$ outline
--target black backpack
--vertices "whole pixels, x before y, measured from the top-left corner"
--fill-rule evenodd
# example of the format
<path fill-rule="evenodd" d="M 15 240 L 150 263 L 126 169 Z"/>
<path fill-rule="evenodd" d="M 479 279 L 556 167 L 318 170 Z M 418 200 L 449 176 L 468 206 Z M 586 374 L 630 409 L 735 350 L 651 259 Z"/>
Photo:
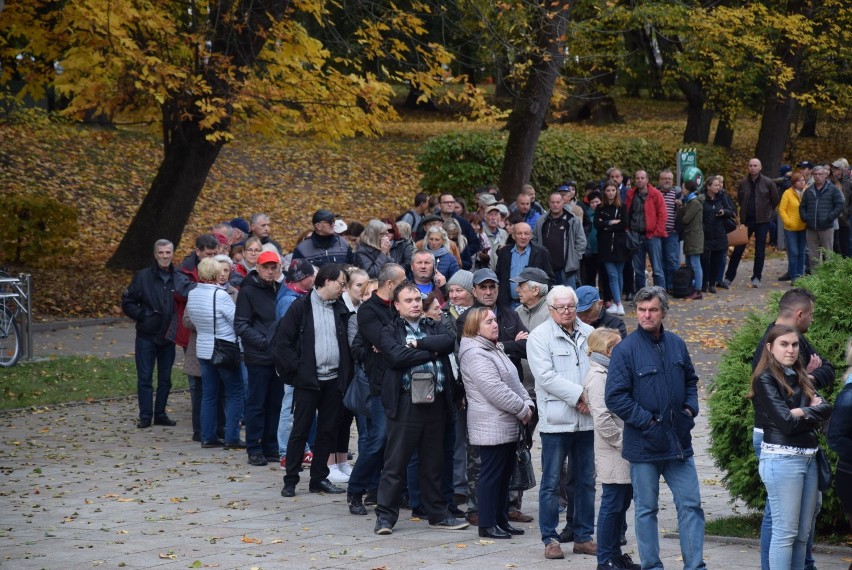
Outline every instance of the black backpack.
<path fill-rule="evenodd" d="M 692 267 L 688 266 L 683 266 L 676 270 L 673 277 L 673 282 L 672 295 L 676 298 L 684 298 L 693 293 L 693 288 L 692 284 L 694 277 L 694 273 Z"/>

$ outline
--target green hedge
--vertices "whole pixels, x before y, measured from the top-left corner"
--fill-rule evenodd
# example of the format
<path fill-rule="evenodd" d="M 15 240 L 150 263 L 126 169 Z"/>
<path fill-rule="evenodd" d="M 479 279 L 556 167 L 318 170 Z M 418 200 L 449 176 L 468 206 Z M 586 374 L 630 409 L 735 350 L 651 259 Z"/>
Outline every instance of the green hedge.
<path fill-rule="evenodd" d="M 734 498 L 741 499 L 752 508 L 762 509 L 765 502 L 765 490 L 758 473 L 757 462 L 752 446 L 753 408 L 749 400 L 745 398 L 750 381 L 752 355 L 767 326 L 775 320 L 780 293 L 775 293 L 764 312 L 749 314 L 730 340 L 710 389 L 709 406 L 709 419 L 711 435 L 710 452 L 717 467 L 726 473 L 722 482 Z M 852 305 L 849 298 L 848 276 L 852 274 L 852 259 L 832 255 L 811 275 L 798 280 L 795 284 L 811 291 L 816 297 L 814 320 L 807 337 L 821 355 L 835 365 L 838 381 L 830 388 L 820 392 L 831 402 L 842 386 L 840 379 L 845 369 L 845 346 L 852 333 Z M 847 526 L 839 501 L 832 489 L 823 495 L 823 507 L 818 519 L 818 525 L 823 532 L 846 532 Z M 827 450 L 832 463 L 836 463 L 836 456 L 822 440 L 822 447 Z"/>
<path fill-rule="evenodd" d="M 54 262 L 59 256 L 71 254 L 74 250 L 72 239 L 76 236 L 78 228 L 76 208 L 64 205 L 52 198 L 14 193 L 0 197 L 0 228 L 4 228 L 0 235 L 0 259 L 16 264 L 37 267 Z"/>
<path fill-rule="evenodd" d="M 621 138 L 598 134 L 589 134 L 564 128 L 551 128 L 542 132 L 536 149 L 530 183 L 543 195 L 570 179 L 577 181 L 581 194 L 585 181 L 601 180 L 610 166 L 617 165 L 628 175 L 642 168 L 650 173 L 652 184 L 656 179 L 655 173 L 664 168 L 673 166 L 675 149 L 668 149 L 656 142 L 641 138 Z M 456 132 L 435 137 L 426 142 L 418 157 L 418 170 L 422 173 L 421 186 L 425 191 L 435 194 L 445 191 L 471 199 L 477 187 L 494 184 L 498 181 L 507 137 L 504 131 L 484 132 Z M 728 157 L 726 149 L 704 145 L 698 147 L 698 163 L 706 175 L 728 172 Z"/>

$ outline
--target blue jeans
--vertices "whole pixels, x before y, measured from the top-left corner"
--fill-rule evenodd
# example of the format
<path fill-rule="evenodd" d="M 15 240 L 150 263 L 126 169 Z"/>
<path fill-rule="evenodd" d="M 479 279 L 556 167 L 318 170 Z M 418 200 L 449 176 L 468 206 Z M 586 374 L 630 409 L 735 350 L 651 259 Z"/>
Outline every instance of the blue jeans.
<path fill-rule="evenodd" d="M 348 494 L 361 494 L 371 490 L 377 489 L 384 460 L 385 443 L 387 432 L 386 416 L 380 395 L 370 397 L 370 405 L 372 417 L 368 418 L 360 415 L 356 415 L 359 435 L 357 460 L 351 472 L 348 484 Z M 362 430 L 365 437 L 361 438 Z"/>
<path fill-rule="evenodd" d="M 149 338 L 145 338 L 137 334 L 135 341 L 135 360 L 137 372 L 137 389 L 140 420 L 150 420 L 166 415 L 166 406 L 171 387 L 171 373 L 175 358 L 175 344 L 171 342 L 160 344 Z M 153 387 L 153 374 L 155 363 L 157 367 L 157 389 L 155 398 Z"/>
<path fill-rule="evenodd" d="M 661 238 L 649 238 L 641 234 L 639 238 L 640 244 L 638 249 L 633 256 L 634 286 L 635 292 L 646 286 L 645 260 L 647 255 L 650 259 L 653 273 L 654 285 L 665 286 L 665 278 L 663 273 L 662 252 Z"/>
<path fill-rule="evenodd" d="M 701 254 L 697 254 L 695 255 L 689 255 L 685 257 L 687 262 L 692 268 L 694 273 L 693 290 L 702 290 L 703 278 L 703 272 L 701 262 Z"/>
<path fill-rule="evenodd" d="M 240 430 L 239 417 L 244 405 L 241 375 L 239 369 L 229 369 L 212 366 L 210 359 L 199 359 L 202 376 L 201 431 L 201 442 L 212 442 L 216 440 L 219 389 L 220 381 L 224 387 L 225 403 L 225 442 L 239 442 Z"/>
<path fill-rule="evenodd" d="M 621 297 L 623 289 L 623 275 L 624 263 L 604 262 L 604 266 L 606 271 L 613 300 L 617 304 L 621 304 Z"/>
<path fill-rule="evenodd" d="M 815 456 L 776 454 L 762 453 L 759 463 L 759 472 L 767 491 L 767 498 L 772 510 L 772 535 L 769 551 L 769 568 L 789 568 L 793 570 L 800 570 L 804 568 L 808 540 L 815 517 L 818 497 L 816 460 Z"/>
<path fill-rule="evenodd" d="M 599 565 L 604 565 L 608 560 L 618 561 L 622 554 L 620 540 L 625 528 L 626 513 L 629 508 L 633 495 L 632 484 L 611 484 L 603 483 L 602 488 L 602 494 L 597 523 L 597 561 Z"/>
<path fill-rule="evenodd" d="M 245 408 L 246 450 L 249 455 L 256 454 L 262 454 L 267 457 L 279 456 L 277 432 L 279 424 L 283 394 L 283 381 L 276 373 L 274 366 L 266 366 L 248 365 L 249 387 L 247 394 Z"/>
<path fill-rule="evenodd" d="M 665 282 L 665 288 L 670 291 L 673 287 L 673 279 L 675 271 L 680 267 L 680 241 L 679 236 L 674 230 L 668 237 L 660 238 L 661 242 L 663 263 L 663 270 Z M 698 289 L 702 288 L 699 285 Z"/>
<path fill-rule="evenodd" d="M 761 563 L 761 570 L 770 570 L 769 556 L 772 536 L 772 515 L 770 502 L 766 500 L 761 527 L 760 543 Z M 805 569 L 811 570 L 815 567 L 815 563 L 812 552 L 814 530 L 816 518 L 821 506 L 821 495 L 820 493 L 816 510 L 814 514 L 814 520 L 806 547 L 805 562 Z M 753 431 L 753 445 L 758 461 L 761 456 L 761 447 L 763 440 L 763 432 Z"/>
<path fill-rule="evenodd" d="M 570 453 L 575 485 L 575 495 L 573 523 L 575 543 L 592 541 L 594 530 L 595 475 L 594 458 L 594 431 L 589 431 L 554 433 L 541 433 L 542 449 L 542 471 L 539 498 L 539 524 L 543 542 L 546 546 L 553 539 L 558 539 L 559 534 L 556 529 L 559 522 L 559 485 L 561 470 L 566 458 Z"/>
<path fill-rule="evenodd" d="M 791 281 L 804 275 L 805 263 L 805 259 L 807 250 L 806 235 L 806 230 L 796 231 L 784 230 L 787 250 L 788 262 L 788 271 Z"/>
<path fill-rule="evenodd" d="M 659 538 L 657 516 L 659 509 L 659 478 L 663 476 L 672 493 L 677 511 L 680 542 L 684 570 L 706 569 L 703 557 L 704 527 L 704 512 L 701 506 L 699 484 L 693 457 L 683 460 L 675 460 L 630 464 L 631 479 L 634 491 L 635 529 L 638 545 L 639 554 L 643 570 L 663 568 L 659 553 Z"/>

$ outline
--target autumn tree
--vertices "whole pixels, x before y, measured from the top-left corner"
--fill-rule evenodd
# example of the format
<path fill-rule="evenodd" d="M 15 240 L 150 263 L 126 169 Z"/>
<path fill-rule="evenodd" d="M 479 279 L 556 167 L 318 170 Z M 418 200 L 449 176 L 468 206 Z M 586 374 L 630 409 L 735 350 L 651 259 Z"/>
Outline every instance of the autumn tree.
<path fill-rule="evenodd" d="M 415 83 L 426 97 L 452 80 L 442 69 L 452 58 L 439 44 L 399 42 L 398 36 L 422 37 L 425 33 L 419 13 L 428 13 L 429 7 L 412 1 L 408 12 L 387 3 L 376 3 L 374 17 L 355 22 L 350 34 L 354 49 L 333 56 L 308 28 L 328 30 L 335 23 L 327 19 L 326 3 L 318 0 L 12 0 L 7 3 L 0 22 L 0 85 L 6 86 L 14 75 L 26 83 L 19 96 L 39 96 L 50 87 L 68 102 L 64 114 L 79 119 L 92 112 L 108 117 L 115 123 L 147 123 L 161 125 L 164 156 L 150 188 L 108 266 L 134 269 L 149 264 L 151 243 L 164 237 L 178 243 L 208 174 L 223 145 L 233 139 L 237 123 L 272 136 L 293 134 L 332 138 L 378 134 L 382 122 L 396 117 L 390 102 L 394 84 Z M 417 67 L 369 66 L 370 61 L 417 58 Z M 458 96 L 472 100 L 478 95 L 468 88 Z M 454 97 L 453 90 L 443 90 L 444 97 Z"/>

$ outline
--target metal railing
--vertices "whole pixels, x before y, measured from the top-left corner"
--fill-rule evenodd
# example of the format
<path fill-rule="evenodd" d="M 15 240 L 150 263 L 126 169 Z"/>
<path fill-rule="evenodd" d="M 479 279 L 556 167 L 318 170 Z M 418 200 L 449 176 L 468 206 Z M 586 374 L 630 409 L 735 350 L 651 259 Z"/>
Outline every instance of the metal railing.
<path fill-rule="evenodd" d="M 27 361 L 33 360 L 32 302 L 32 274 L 20 274 L 16 277 L 12 277 L 0 272 L 0 305 L 6 312 L 11 314 L 13 318 L 19 325 L 21 332 L 19 339 L 20 343 L 20 357 Z"/>

